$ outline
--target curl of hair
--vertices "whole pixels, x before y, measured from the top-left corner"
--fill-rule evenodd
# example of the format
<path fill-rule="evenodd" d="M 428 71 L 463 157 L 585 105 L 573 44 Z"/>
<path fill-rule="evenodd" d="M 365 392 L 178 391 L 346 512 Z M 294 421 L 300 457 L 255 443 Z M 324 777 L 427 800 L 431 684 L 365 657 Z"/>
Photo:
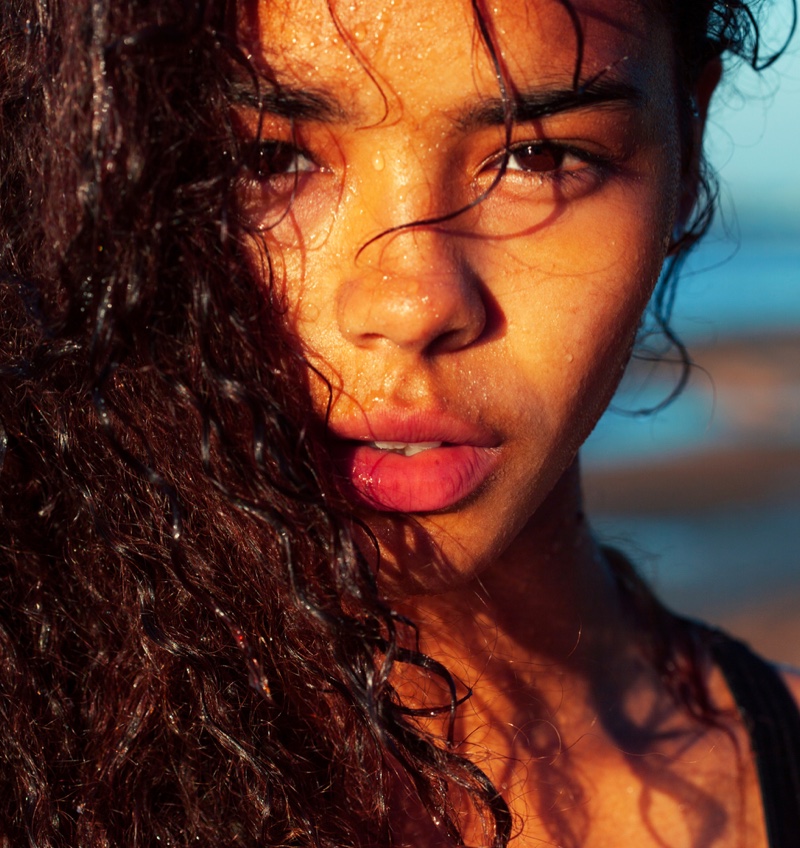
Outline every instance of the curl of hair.
<path fill-rule="evenodd" d="M 352 517 L 337 496 L 312 428 L 304 363 L 282 322 L 280 297 L 244 261 L 233 196 L 242 156 L 230 118 L 230 89 L 250 72 L 232 40 L 236 10 L 223 0 L 139 0 L 135 2 L 7 0 L 0 5 L 0 749 L 0 844 L 44 847 L 163 846 L 367 846 L 392 844 L 392 799 L 408 789 L 457 845 L 460 840 L 454 793 L 469 800 L 484 823 L 487 844 L 506 845 L 511 832 L 505 802 L 477 768 L 423 728 L 391 687 L 392 669 L 404 662 L 452 683 L 447 672 L 415 651 L 414 630 L 380 599 L 374 575 L 352 541 Z M 691 24 L 705 53 L 687 51 L 686 68 L 715 50 L 743 50 L 758 32 L 747 5 L 716 4 Z"/>
<path fill-rule="evenodd" d="M 669 23 L 675 47 L 677 82 L 686 182 L 693 187 L 694 203 L 688 219 L 674 235 L 665 267 L 651 300 L 651 312 L 656 332 L 666 339 L 668 350 L 655 353 L 655 359 L 662 359 L 670 348 L 674 349 L 682 366 L 678 382 L 668 396 L 656 409 L 666 406 L 681 393 L 689 378 L 691 361 L 686 347 L 670 326 L 679 276 L 688 254 L 710 229 L 716 212 L 719 190 L 718 180 L 700 150 L 696 149 L 698 139 L 693 127 L 695 119 L 692 93 L 700 75 L 707 66 L 725 56 L 737 57 L 758 72 L 768 68 L 780 57 L 794 35 L 797 25 L 797 0 L 786 0 L 792 18 L 784 42 L 776 49 L 764 48 L 758 22 L 766 0 L 656 0 L 659 10 Z M 646 337 L 651 333 L 646 327 L 641 335 Z M 646 414 L 655 410 L 641 410 Z"/>
<path fill-rule="evenodd" d="M 477 769 L 421 730 L 388 682 L 403 631 L 406 663 L 425 663 L 413 649 L 413 634 L 378 597 L 374 576 L 358 553 L 311 434 L 305 366 L 286 332 L 268 280 L 256 280 L 241 258 L 233 196 L 240 156 L 230 118 L 230 85 L 246 64 L 230 40 L 233 10 L 225 3 L 166 0 L 125 4 L 82 0 L 61 4 L 11 1 L 0 10 L 1 258 L 0 298 L 2 302 L 0 533 L 0 837 L 15 845 L 57 846 L 153 845 L 370 845 L 390 842 L 387 809 L 394 786 L 407 784 L 454 833 L 447 786 L 456 784 L 472 796 L 497 840 L 503 841 L 503 803 Z"/>

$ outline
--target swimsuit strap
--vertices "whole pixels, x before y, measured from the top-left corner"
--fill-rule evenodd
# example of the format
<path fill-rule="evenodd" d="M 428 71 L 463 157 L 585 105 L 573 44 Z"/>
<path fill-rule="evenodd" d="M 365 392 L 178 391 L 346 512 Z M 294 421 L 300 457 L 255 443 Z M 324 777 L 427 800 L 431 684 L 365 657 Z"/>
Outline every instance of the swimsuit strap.
<path fill-rule="evenodd" d="M 777 671 L 751 651 L 745 644 L 717 631 L 710 641 L 712 655 L 727 681 L 749 734 L 760 786 L 769 848 L 797 848 L 800 837 L 800 709 Z"/>

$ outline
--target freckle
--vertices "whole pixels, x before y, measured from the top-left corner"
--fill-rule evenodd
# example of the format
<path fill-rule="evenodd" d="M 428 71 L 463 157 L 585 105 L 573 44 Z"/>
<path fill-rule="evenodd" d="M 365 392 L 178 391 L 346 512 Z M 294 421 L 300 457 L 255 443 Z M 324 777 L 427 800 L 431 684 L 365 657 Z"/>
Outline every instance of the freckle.
<path fill-rule="evenodd" d="M 568 353 L 565 357 L 566 362 L 571 363 L 572 363 L 574 359 L 574 355 L 572 353 Z"/>
<path fill-rule="evenodd" d="M 385 160 L 382 152 L 378 151 L 374 156 L 372 164 L 375 171 L 382 171 L 385 166 Z"/>

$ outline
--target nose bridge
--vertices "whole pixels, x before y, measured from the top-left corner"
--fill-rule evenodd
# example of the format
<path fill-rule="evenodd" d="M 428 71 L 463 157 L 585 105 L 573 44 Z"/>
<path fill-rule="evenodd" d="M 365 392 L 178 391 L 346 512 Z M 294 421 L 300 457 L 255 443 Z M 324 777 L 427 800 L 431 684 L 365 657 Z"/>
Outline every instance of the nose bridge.
<path fill-rule="evenodd" d="M 374 135 L 375 150 L 370 149 L 363 167 L 359 168 L 359 177 L 356 189 L 356 198 L 374 224 L 384 231 L 429 218 L 442 211 L 436 157 L 424 156 L 417 146 L 420 142 L 413 127 L 402 133 L 405 121 L 397 126 Z"/>
<path fill-rule="evenodd" d="M 457 238 L 444 226 L 422 224 L 443 212 L 452 201 L 445 196 L 444 181 L 438 176 L 436 157 L 420 155 L 414 146 L 415 133 L 405 131 L 400 138 L 388 133 L 375 133 L 376 147 L 358 169 L 358 180 L 348 201 L 349 211 L 339 225 L 350 230 L 347 239 L 353 252 L 341 273 L 337 299 L 337 317 L 341 333 L 358 346 L 390 345 L 407 350 L 453 349 L 469 343 L 482 332 L 486 317 L 481 295 Z M 392 151 L 391 159 L 383 150 Z"/>
<path fill-rule="evenodd" d="M 451 235 L 442 227 L 415 222 L 399 225 L 396 229 L 386 230 L 360 248 L 356 264 L 368 274 L 379 276 L 382 282 L 399 293 L 404 291 L 411 295 L 429 296 L 438 292 L 427 292 L 428 289 L 452 288 L 459 278 L 463 261 Z M 444 286 L 449 280 L 450 286 Z"/>

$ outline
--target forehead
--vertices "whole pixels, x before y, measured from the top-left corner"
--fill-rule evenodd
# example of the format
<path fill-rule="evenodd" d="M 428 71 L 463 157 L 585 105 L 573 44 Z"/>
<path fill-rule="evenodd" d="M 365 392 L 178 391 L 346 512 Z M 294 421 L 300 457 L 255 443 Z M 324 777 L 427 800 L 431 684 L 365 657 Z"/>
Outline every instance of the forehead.
<path fill-rule="evenodd" d="M 505 79 L 520 89 L 540 85 L 570 87 L 578 71 L 581 83 L 599 74 L 626 81 L 646 92 L 672 83 L 672 61 L 670 37 L 662 16 L 637 0 L 495 0 L 479 21 L 469 0 L 256 0 L 240 18 L 239 37 L 256 62 L 281 83 L 308 90 L 335 91 L 338 101 L 361 112 L 364 121 L 391 119 L 394 110 L 431 112 L 463 96 L 466 90 L 497 94 L 497 67 L 480 33 L 483 25 Z"/>

